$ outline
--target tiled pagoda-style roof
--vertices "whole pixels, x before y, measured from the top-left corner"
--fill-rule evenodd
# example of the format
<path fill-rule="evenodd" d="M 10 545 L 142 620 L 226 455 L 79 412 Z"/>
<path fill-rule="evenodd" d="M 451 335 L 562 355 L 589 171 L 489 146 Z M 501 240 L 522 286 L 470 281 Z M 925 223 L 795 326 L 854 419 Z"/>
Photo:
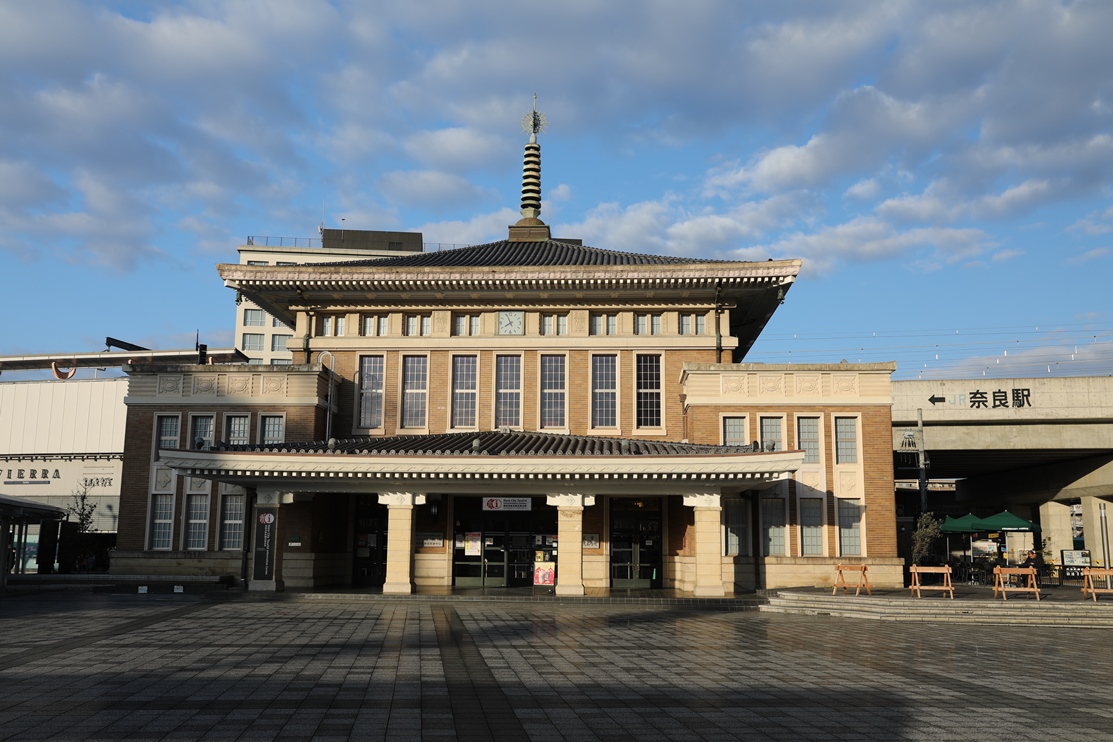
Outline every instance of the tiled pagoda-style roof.
<path fill-rule="evenodd" d="M 516 241 L 504 240 L 474 246 L 387 258 L 328 263 L 329 266 L 363 266 L 388 268 L 454 267 L 535 267 L 558 266 L 668 265 L 721 262 L 708 260 L 622 252 L 584 246 L 555 240 L 539 241 Z"/>
<path fill-rule="evenodd" d="M 221 445 L 213 450 L 233 452 L 321 454 L 333 453 L 343 455 L 400 456 L 633 456 L 734 455 L 753 452 L 750 447 L 722 446 L 544 433 L 486 431 L 429 435 L 406 435 L 387 437 L 365 436 L 339 440 L 331 448 L 326 441 L 293 442 L 265 445 Z"/>

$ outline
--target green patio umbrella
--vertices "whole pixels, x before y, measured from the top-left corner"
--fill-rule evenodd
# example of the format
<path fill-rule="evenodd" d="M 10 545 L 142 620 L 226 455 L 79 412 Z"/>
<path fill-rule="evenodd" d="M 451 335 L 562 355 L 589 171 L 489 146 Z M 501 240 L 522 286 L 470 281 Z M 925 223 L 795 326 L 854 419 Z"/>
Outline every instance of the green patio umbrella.
<path fill-rule="evenodd" d="M 1041 527 L 1006 510 L 992 516 L 979 520 L 979 531 L 1004 531 L 1037 532 L 1041 531 Z"/>
<path fill-rule="evenodd" d="M 957 518 L 946 517 L 940 528 L 943 533 L 958 533 L 967 534 L 992 530 L 983 526 L 983 521 L 972 514 L 968 514 Z"/>

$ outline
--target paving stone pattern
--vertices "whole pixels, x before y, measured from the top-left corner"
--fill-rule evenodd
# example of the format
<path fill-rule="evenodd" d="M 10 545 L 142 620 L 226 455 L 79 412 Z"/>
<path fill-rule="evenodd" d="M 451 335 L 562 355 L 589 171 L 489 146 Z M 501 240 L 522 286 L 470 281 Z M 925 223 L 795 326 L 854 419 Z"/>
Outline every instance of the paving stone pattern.
<path fill-rule="evenodd" d="M 891 623 L 827 617 L 693 610 L 679 606 L 390 600 L 215 600 L 186 596 L 106 596 L 71 592 L 0 598 L 0 740 L 732 740 L 1113 740 L 1113 640 L 1107 630 Z"/>

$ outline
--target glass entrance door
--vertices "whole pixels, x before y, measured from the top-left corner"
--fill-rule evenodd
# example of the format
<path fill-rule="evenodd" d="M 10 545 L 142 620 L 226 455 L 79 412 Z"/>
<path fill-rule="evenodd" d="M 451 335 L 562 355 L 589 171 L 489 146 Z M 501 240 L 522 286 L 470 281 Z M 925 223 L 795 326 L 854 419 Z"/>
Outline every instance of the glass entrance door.
<path fill-rule="evenodd" d="M 356 495 L 355 526 L 353 573 L 353 587 L 381 587 L 385 581 L 386 552 L 388 509 L 378 503 L 377 495 Z"/>
<path fill-rule="evenodd" d="M 611 498 L 611 588 L 631 589 L 661 588 L 663 580 L 662 557 L 661 498 Z"/>

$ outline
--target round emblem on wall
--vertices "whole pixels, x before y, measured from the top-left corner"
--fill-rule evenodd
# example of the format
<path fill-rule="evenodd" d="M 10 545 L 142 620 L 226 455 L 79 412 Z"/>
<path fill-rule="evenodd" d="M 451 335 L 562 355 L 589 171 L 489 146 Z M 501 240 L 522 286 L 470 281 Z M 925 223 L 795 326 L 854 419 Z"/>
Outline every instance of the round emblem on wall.
<path fill-rule="evenodd" d="M 258 518 L 260 524 L 267 525 L 272 525 L 275 521 L 275 515 L 272 513 L 261 513 Z"/>

